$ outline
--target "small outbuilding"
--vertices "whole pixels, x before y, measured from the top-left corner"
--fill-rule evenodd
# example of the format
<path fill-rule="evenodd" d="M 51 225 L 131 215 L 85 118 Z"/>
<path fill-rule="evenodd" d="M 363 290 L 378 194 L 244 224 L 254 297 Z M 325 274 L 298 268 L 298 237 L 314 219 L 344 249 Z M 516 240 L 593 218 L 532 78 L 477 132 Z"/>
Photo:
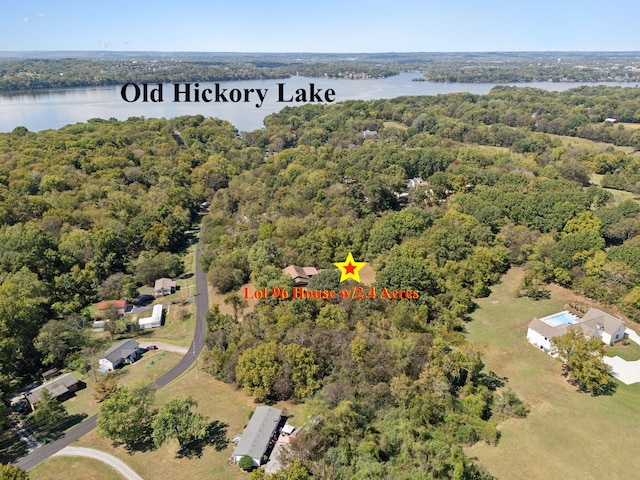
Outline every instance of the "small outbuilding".
<path fill-rule="evenodd" d="M 53 368 L 51 369 L 46 371 L 42 373 L 43 379 L 44 381 L 48 381 L 58 376 L 59 372 L 57 368 Z"/>
<path fill-rule="evenodd" d="M 113 370 L 123 363 L 134 363 L 139 357 L 139 343 L 132 339 L 125 339 L 114 346 L 102 355 L 99 360 L 99 366 L 107 370 Z"/>
<path fill-rule="evenodd" d="M 254 412 L 238 443 L 233 452 L 233 458 L 236 465 L 244 455 L 252 457 L 255 467 L 259 467 L 262 463 L 263 458 L 271 443 L 277 439 L 279 425 L 281 418 L 281 410 L 267 406 L 258 406 Z"/>

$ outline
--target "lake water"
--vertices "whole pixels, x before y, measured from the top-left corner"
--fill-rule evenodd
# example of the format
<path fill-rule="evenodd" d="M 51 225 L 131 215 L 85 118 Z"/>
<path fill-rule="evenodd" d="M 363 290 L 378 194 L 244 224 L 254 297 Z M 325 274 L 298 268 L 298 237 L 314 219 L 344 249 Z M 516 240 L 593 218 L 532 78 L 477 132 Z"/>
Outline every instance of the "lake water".
<path fill-rule="evenodd" d="M 174 87 L 169 84 L 163 86 L 163 103 L 125 102 L 121 96 L 121 86 L 92 87 L 9 93 L 0 95 L 0 132 L 9 132 L 17 126 L 24 126 L 31 131 L 60 128 L 65 125 L 86 121 L 91 118 L 116 118 L 122 121 L 132 116 L 172 118 L 177 116 L 201 114 L 226 119 L 243 132 L 261 128 L 265 117 L 286 107 L 298 104 L 279 102 L 278 83 L 285 83 L 283 99 L 289 99 L 300 87 L 308 91 L 310 82 L 324 94 L 328 88 L 335 90 L 335 101 L 383 99 L 409 95 L 433 95 L 460 92 L 479 94 L 487 93 L 498 84 L 488 83 L 481 84 L 418 82 L 411 80 L 422 75 L 417 73 L 404 73 L 392 77 L 381 79 L 358 80 L 300 77 L 280 79 L 217 82 L 223 89 L 267 89 L 264 101 L 259 109 L 254 105 L 260 101 L 254 92 L 250 102 L 229 103 L 215 102 L 174 102 Z M 562 91 L 582 85 L 597 85 L 592 83 L 546 82 L 535 82 L 506 85 L 535 87 L 555 91 Z M 603 85 L 632 87 L 636 84 L 614 82 L 597 83 Z M 199 86 L 200 92 L 207 88 L 215 89 L 215 82 L 201 82 Z"/>

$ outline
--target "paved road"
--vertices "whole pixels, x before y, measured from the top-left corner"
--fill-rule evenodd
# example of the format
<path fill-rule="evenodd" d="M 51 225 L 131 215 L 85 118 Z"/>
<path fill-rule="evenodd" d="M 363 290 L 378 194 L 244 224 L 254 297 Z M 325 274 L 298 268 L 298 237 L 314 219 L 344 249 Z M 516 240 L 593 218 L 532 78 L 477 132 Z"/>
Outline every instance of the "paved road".
<path fill-rule="evenodd" d="M 80 447 L 72 447 L 68 446 L 57 452 L 54 456 L 76 456 L 92 458 L 105 463 L 114 469 L 127 480 L 144 480 L 140 476 L 127 465 L 116 457 L 101 451 L 93 449 Z"/>
<path fill-rule="evenodd" d="M 200 266 L 200 259 L 202 235 L 200 235 L 200 240 L 196 247 L 196 324 L 194 338 L 186 354 L 175 367 L 151 383 L 149 387 L 156 388 L 163 387 L 183 374 L 193 363 L 202 350 L 206 331 L 206 324 L 205 315 L 208 309 L 208 294 L 206 276 Z M 69 445 L 96 427 L 97 413 L 69 430 L 65 434 L 55 441 L 38 448 L 19 460 L 16 464 L 27 471 Z"/>

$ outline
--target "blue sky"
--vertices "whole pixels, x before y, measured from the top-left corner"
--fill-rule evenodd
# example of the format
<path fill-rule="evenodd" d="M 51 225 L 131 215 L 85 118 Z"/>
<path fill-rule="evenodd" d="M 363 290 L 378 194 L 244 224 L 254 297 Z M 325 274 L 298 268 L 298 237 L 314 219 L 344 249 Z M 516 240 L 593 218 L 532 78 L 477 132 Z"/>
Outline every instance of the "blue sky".
<path fill-rule="evenodd" d="M 640 2 L 627 0 L 617 2 L 561 0 L 542 0 L 525 2 L 497 0 L 478 1 L 470 0 L 431 1 L 405 0 L 330 0 L 313 2 L 284 0 L 268 1 L 239 0 L 222 2 L 214 0 L 156 1 L 152 2 L 112 0 L 103 2 L 77 1 L 25 0 L 3 2 L 0 17 L 0 51 L 67 50 L 251 52 L 391 52 L 528 51 L 640 51 L 640 36 L 637 32 L 640 15 Z"/>

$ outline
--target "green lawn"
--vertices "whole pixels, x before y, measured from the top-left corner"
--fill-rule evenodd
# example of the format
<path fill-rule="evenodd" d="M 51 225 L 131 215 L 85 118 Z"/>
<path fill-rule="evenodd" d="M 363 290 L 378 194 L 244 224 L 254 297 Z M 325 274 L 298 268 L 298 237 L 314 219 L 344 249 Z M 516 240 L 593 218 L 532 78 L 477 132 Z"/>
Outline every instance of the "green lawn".
<path fill-rule="evenodd" d="M 614 356 L 618 356 L 625 360 L 629 361 L 633 361 L 640 360 L 640 345 L 632 341 L 626 340 L 627 341 L 620 342 L 611 347 L 607 347 L 606 355 L 613 357 Z"/>
<path fill-rule="evenodd" d="M 53 457 L 29 471 L 29 478 L 32 480 L 67 480 L 70 478 L 80 478 L 88 480 L 121 480 L 124 478 L 117 473 L 110 467 L 100 461 L 88 458 L 76 457 Z"/>
<path fill-rule="evenodd" d="M 187 347 L 191 344 L 195 328 L 196 310 L 194 301 L 183 304 L 176 296 L 179 292 L 170 296 L 160 298 L 153 303 L 163 303 L 165 315 L 162 327 L 142 330 L 138 332 L 137 340 L 147 342 L 152 341 L 170 343 L 178 346 Z M 150 316 L 151 310 L 140 315 L 140 318 Z M 173 300 L 179 303 L 172 304 Z"/>
<path fill-rule="evenodd" d="M 130 455 L 122 448 L 113 448 L 109 441 L 97 437 L 96 432 L 92 431 L 80 439 L 75 445 L 103 450 L 119 458 L 145 479 L 164 480 L 197 480 L 205 478 L 215 480 L 230 480 L 248 478 L 237 466 L 230 466 L 226 463 L 233 451 L 234 445 L 230 443 L 223 451 L 217 451 L 211 446 L 206 446 L 201 457 L 187 458 L 176 458 L 177 442 L 169 441 L 159 449 Z M 257 406 L 252 399 L 233 386 L 216 380 L 206 373 L 192 368 L 175 382 L 159 390 L 157 397 L 158 406 L 177 395 L 183 397 L 190 395 L 200 403 L 196 411 L 227 424 L 226 435 L 228 439 L 241 434 L 249 419 L 249 414 Z M 275 407 L 287 410 L 291 423 L 296 426 L 303 424 L 302 404 L 295 405 L 281 401 Z M 83 476 L 69 476 L 66 480 L 85 480 Z"/>
<path fill-rule="evenodd" d="M 466 453 L 499 479 L 621 479 L 640 478 L 640 473 L 636 471 L 635 456 L 640 446 L 640 384 L 628 386 L 616 381 L 617 391 L 612 396 L 594 397 L 577 391 L 561 375 L 561 366 L 559 362 L 529 344 L 526 339 L 527 324 L 535 316 L 539 317 L 564 309 L 565 304 L 580 299 L 568 290 L 553 286 L 551 299 L 537 302 L 514 297 L 513 293 L 524 273 L 519 269 L 512 269 L 504 276 L 501 283 L 495 286 L 490 297 L 478 300 L 479 308 L 473 315 L 473 321 L 467 325 L 469 340 L 486 345 L 485 359 L 486 369 L 508 378 L 508 384 L 532 409 L 527 419 L 511 419 L 498 426 L 502 434 L 497 446 L 479 444 L 467 449 Z"/>

